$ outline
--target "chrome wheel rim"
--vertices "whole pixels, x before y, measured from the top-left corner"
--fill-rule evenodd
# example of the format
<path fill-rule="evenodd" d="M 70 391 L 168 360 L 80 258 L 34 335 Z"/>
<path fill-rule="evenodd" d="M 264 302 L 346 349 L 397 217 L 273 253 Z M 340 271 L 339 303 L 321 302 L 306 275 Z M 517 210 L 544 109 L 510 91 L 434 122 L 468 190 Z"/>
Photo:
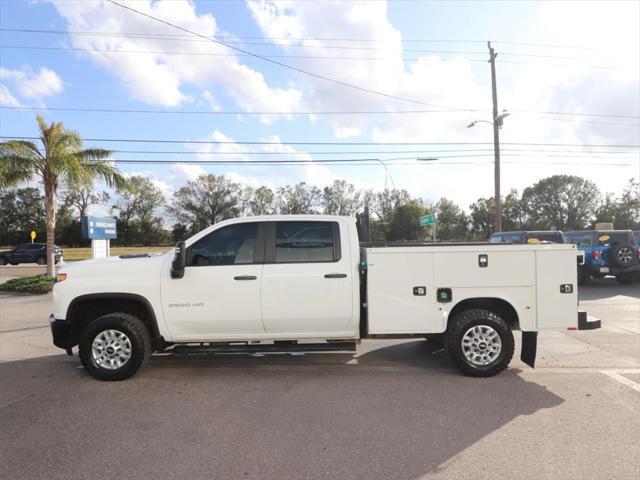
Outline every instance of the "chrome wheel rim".
<path fill-rule="evenodd" d="M 624 247 L 618 251 L 618 257 L 621 262 L 626 264 L 631 262 L 633 258 L 633 253 L 631 249 L 626 247 Z"/>
<path fill-rule="evenodd" d="M 131 342 L 127 335 L 120 331 L 111 329 L 100 332 L 94 339 L 92 346 L 92 355 L 94 363 L 98 366 L 110 370 L 114 370 L 122 367 L 130 360 L 132 353 L 132 349 Z"/>
<path fill-rule="evenodd" d="M 496 330 L 487 325 L 477 325 L 468 329 L 462 337 L 462 349 L 467 361 L 476 366 L 486 366 L 496 361 L 501 352 L 502 346 L 501 338 Z"/>

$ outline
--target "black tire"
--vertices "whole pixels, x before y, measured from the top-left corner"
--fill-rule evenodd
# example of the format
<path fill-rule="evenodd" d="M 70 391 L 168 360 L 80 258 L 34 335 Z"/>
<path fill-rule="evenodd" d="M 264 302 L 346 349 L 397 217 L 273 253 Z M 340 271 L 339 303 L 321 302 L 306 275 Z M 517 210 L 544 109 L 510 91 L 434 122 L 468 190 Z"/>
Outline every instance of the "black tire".
<path fill-rule="evenodd" d="M 149 333 L 142 321 L 133 315 L 125 313 L 115 312 L 100 317 L 92 321 L 82 332 L 79 343 L 79 354 L 82 365 L 90 375 L 99 380 L 106 381 L 118 381 L 127 379 L 138 371 L 148 360 L 152 352 L 151 342 Z M 93 342 L 100 334 L 110 330 L 114 330 L 125 335 L 130 343 L 131 357 L 120 367 L 111 369 L 100 365 L 94 359 L 92 351 Z"/>
<path fill-rule="evenodd" d="M 0 257 L 0 266 L 8 264 L 7 263 L 7 261 L 5 257 Z"/>
<path fill-rule="evenodd" d="M 39 257 L 36 259 L 36 263 L 39 265 L 46 265 L 46 258 L 44 257 Z"/>
<path fill-rule="evenodd" d="M 512 359 L 514 351 L 514 341 L 512 332 L 508 325 L 501 317 L 490 311 L 482 309 L 470 309 L 457 314 L 450 322 L 447 333 L 447 349 L 452 360 L 465 375 L 476 377 L 488 377 L 496 375 L 507 367 Z M 481 365 L 471 362 L 465 355 L 463 344 L 463 339 L 469 330 L 476 326 L 481 327 L 489 327 L 495 331 L 500 339 L 501 347 L 496 358 L 486 365 Z M 480 345 L 484 345 L 482 339 Z"/>
<path fill-rule="evenodd" d="M 583 268 L 578 268 L 577 277 L 577 281 L 578 285 L 583 285 L 591 278 L 588 272 Z"/>
<path fill-rule="evenodd" d="M 618 244 L 611 247 L 608 253 L 608 261 L 615 267 L 624 269 L 636 263 L 637 248 L 630 244 Z"/>
<path fill-rule="evenodd" d="M 623 285 L 629 285 L 635 282 L 635 276 L 633 272 L 621 272 L 616 275 L 616 278 L 619 283 Z"/>
<path fill-rule="evenodd" d="M 19 262 L 9 262 L 10 264 L 14 266 L 19 264 Z"/>

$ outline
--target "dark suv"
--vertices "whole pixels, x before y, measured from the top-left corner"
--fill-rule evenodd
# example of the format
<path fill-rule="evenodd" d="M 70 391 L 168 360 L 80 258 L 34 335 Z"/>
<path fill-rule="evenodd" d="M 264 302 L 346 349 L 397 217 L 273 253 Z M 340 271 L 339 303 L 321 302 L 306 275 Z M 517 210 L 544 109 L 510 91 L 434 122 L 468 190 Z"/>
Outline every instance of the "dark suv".
<path fill-rule="evenodd" d="M 578 271 L 578 283 L 582 284 L 591 277 L 601 278 L 607 275 L 614 275 L 620 283 L 629 284 L 640 280 L 640 250 L 633 232 L 629 230 L 613 230 L 609 231 L 578 231 L 566 233 L 568 243 L 572 243 L 585 253 L 585 262 Z"/>
<path fill-rule="evenodd" d="M 489 239 L 489 243 L 503 243 L 526 244 L 551 243 L 566 243 L 564 235 L 561 231 L 514 231 L 512 232 L 496 232 L 491 235 Z"/>
<path fill-rule="evenodd" d="M 16 265 L 20 263 L 36 263 L 39 265 L 45 265 L 47 262 L 46 253 L 47 249 L 45 243 L 25 243 L 16 246 L 14 249 L 7 251 L 0 252 L 0 265 L 5 265 L 7 264 Z M 54 255 L 55 263 L 58 263 L 62 257 L 63 253 L 60 247 L 56 246 Z"/>

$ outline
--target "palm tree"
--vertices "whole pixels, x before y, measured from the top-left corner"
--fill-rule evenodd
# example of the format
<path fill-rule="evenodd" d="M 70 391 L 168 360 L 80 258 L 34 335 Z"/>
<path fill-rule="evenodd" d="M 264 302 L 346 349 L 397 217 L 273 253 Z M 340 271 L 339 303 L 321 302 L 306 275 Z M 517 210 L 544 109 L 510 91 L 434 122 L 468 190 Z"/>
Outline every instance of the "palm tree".
<path fill-rule="evenodd" d="M 65 129 L 63 124 L 54 122 L 48 125 L 42 117 L 38 115 L 37 120 L 40 132 L 41 150 L 34 142 L 23 140 L 11 140 L 0 143 L 0 189 L 7 188 L 38 178 L 43 186 L 45 194 L 45 207 L 47 250 L 47 273 L 53 277 L 55 273 L 54 258 L 54 238 L 56 219 L 56 194 L 61 181 L 70 185 L 91 186 L 95 178 L 103 179 L 107 185 L 126 189 L 128 184 L 126 179 L 112 163 L 106 160 L 112 153 L 108 150 L 95 148 L 83 149 L 82 140 L 76 132 Z"/>

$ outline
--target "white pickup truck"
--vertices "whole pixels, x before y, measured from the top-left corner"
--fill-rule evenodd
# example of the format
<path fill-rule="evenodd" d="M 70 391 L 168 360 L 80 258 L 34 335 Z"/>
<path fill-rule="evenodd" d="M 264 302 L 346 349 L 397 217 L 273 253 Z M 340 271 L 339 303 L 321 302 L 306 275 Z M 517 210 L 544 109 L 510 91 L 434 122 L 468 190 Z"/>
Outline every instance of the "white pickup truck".
<path fill-rule="evenodd" d="M 522 360 L 533 367 L 539 329 L 598 328 L 600 323 L 588 321 L 584 312 L 578 313 L 576 246 L 564 244 L 534 245 L 477 244 L 473 245 L 448 244 L 369 248 L 360 246 L 354 218 L 316 215 L 252 217 L 227 220 L 211 226 L 165 254 L 125 256 L 67 264 L 59 270 L 53 292 L 54 308 L 50 321 L 54 344 L 72 354 L 72 348 L 78 344 L 81 362 L 91 375 L 101 380 L 121 380 L 133 375 L 156 351 L 232 353 L 306 351 L 354 351 L 360 339 L 424 337 L 443 342 L 455 364 L 468 376 L 493 376 L 507 367 L 514 352 L 513 330 L 522 330 Z"/>

